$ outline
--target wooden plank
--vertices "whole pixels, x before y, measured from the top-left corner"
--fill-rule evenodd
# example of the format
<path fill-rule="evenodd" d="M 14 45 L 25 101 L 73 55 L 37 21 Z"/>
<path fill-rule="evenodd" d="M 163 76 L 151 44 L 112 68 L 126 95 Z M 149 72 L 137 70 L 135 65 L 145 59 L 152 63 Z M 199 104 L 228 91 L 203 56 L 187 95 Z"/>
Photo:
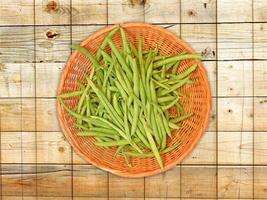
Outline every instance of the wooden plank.
<path fill-rule="evenodd" d="M 218 64 L 218 95 L 221 96 L 252 96 L 253 94 L 252 89 L 253 91 L 253 72 L 252 61 L 219 61 Z"/>
<path fill-rule="evenodd" d="M 254 164 L 259 165 L 266 165 L 267 163 L 267 153 L 266 148 L 267 150 L 267 132 L 254 132 Z"/>
<path fill-rule="evenodd" d="M 144 197 L 144 178 L 140 178 L 130 179 L 121 177 L 111 174 L 109 176 L 109 197 L 113 197 L 128 198 L 140 198 Z"/>
<path fill-rule="evenodd" d="M 254 24 L 254 39 L 253 37 L 254 43 L 254 58 L 257 59 L 266 59 L 267 47 L 267 41 L 266 37 L 267 31 L 267 24 L 261 23 L 257 23 L 259 24 Z"/>
<path fill-rule="evenodd" d="M 267 92 L 267 61 L 254 61 L 254 95 L 257 96 L 266 96 Z"/>
<path fill-rule="evenodd" d="M 145 197 L 154 198 L 156 197 L 161 198 L 176 198 L 180 197 L 180 168 L 181 167 L 177 166 L 176 167 L 168 171 L 161 174 L 145 178 Z"/>
<path fill-rule="evenodd" d="M 34 24 L 34 20 L 33 16 L 34 10 L 34 1 L 32 0 L 7 0 L 5 1 L 1 1 L 0 4 L 0 25 L 25 25 Z"/>
<path fill-rule="evenodd" d="M 250 0 L 235 0 L 234 2 L 230 0 L 217 0 L 218 20 L 218 22 L 251 22 L 252 20 L 252 1 Z"/>
<path fill-rule="evenodd" d="M 54 99 L 37 99 L 36 102 L 37 111 L 36 116 L 37 131 L 53 131 L 57 132 L 60 131 L 59 123 L 58 122 L 56 112 L 56 100 Z"/>
<path fill-rule="evenodd" d="M 71 148 L 69 144 L 66 140 L 62 132 L 37 132 L 37 163 L 45 163 L 49 164 L 50 163 L 67 164 L 71 163 Z"/>
<path fill-rule="evenodd" d="M 253 199 L 253 167 L 229 167 L 225 166 L 227 167 L 219 167 L 218 170 L 218 194 L 219 198 L 231 198 L 236 199 L 249 198 Z"/>
<path fill-rule="evenodd" d="M 70 46 L 70 26 L 55 26 L 51 27 L 47 26 L 43 26 L 39 27 L 36 27 L 36 61 L 39 62 L 66 62 L 69 56 L 71 51 Z"/>
<path fill-rule="evenodd" d="M 39 97 L 56 97 L 57 90 L 58 86 L 61 76 L 62 69 L 65 67 L 65 63 L 37 63 L 36 66 L 36 96 Z"/>
<path fill-rule="evenodd" d="M 180 23 L 180 0 L 174 0 L 164 1 L 166 2 L 159 0 L 148 0 L 143 2 L 145 2 L 145 21 L 149 23 Z"/>
<path fill-rule="evenodd" d="M 35 133 L 33 132 L 1 132 L 1 163 L 34 163 L 35 161 Z"/>
<path fill-rule="evenodd" d="M 218 24 L 218 59 L 222 60 L 239 59 L 251 59 L 252 57 L 252 25 L 250 24 L 246 24 L 242 23 L 244 24 Z"/>
<path fill-rule="evenodd" d="M 107 1 L 105 0 L 97 0 L 93 1 L 81 0 L 73 0 L 72 3 L 72 23 L 75 24 L 106 24 L 107 22 Z"/>
<path fill-rule="evenodd" d="M 202 137 L 195 148 L 193 150 L 183 161 L 182 164 L 216 164 L 216 132 L 206 132 Z"/>
<path fill-rule="evenodd" d="M 262 199 L 266 198 L 267 194 L 267 175 L 266 177 L 267 171 L 267 167 L 265 166 L 255 166 L 254 169 L 254 198 L 262 198 Z"/>
<path fill-rule="evenodd" d="M 216 196 L 216 167 L 212 167 L 204 166 L 206 167 L 194 166 L 182 166 L 181 171 L 182 169 L 181 180 L 182 178 L 181 187 L 182 197 L 186 198 L 190 197 L 191 198 L 215 198 Z"/>
<path fill-rule="evenodd" d="M 8 63 L 6 64 L 0 64 L 0 97 L 33 97 L 34 95 L 34 88 L 35 90 L 34 83 L 35 85 L 34 76 L 34 65 L 32 64 L 26 63 L 16 64 L 12 63 Z"/>
<path fill-rule="evenodd" d="M 34 99 L 9 99 L 3 98 L 1 99 L 0 100 L 0 113 L 1 125 L 0 130 L 3 131 L 34 131 L 35 129 L 35 116 Z"/>
<path fill-rule="evenodd" d="M 73 157 L 72 164 L 88 164 L 88 162 L 86 160 L 76 153 L 75 149 L 73 152 L 72 150 L 73 154 L 72 152 Z"/>
<path fill-rule="evenodd" d="M 253 108 L 252 110 L 253 103 L 252 98 L 219 98 L 218 101 L 218 130 L 221 131 L 252 131 L 253 127 Z"/>
<path fill-rule="evenodd" d="M 253 5 L 254 11 L 254 22 L 266 22 L 267 20 L 267 2 L 264 0 L 254 0 L 254 7 Z"/>
<path fill-rule="evenodd" d="M 245 164 L 252 165 L 253 163 L 253 133 L 251 132 L 218 132 L 218 163 L 221 164 Z"/>
<path fill-rule="evenodd" d="M 81 196 L 100 198 L 107 198 L 108 192 L 108 181 L 107 172 L 101 170 L 91 165 L 77 165 L 73 166 L 73 195 L 77 197 Z"/>
<path fill-rule="evenodd" d="M 216 22 L 216 0 L 181 0 L 181 22 L 184 23 L 209 23 Z"/>
<path fill-rule="evenodd" d="M 105 198 L 101 197 L 73 197 L 73 200 L 111 200 L 111 198 L 103 197 Z"/>
<path fill-rule="evenodd" d="M 70 5 L 70 0 L 58 0 L 52 1 L 54 0 L 35 0 L 35 23 L 38 25 L 50 25 L 69 24 L 70 22 L 70 14 L 71 10 Z"/>
<path fill-rule="evenodd" d="M 15 165 L 5 164 L 1 164 L 1 180 L 2 194 L 0 195 L 7 196 L 22 196 L 22 186 L 21 182 L 22 178 L 22 169 L 21 165 Z"/>
<path fill-rule="evenodd" d="M 38 196 L 42 196 L 47 197 L 47 196 L 52 197 L 52 196 L 61 197 L 63 196 L 70 197 L 72 192 L 71 179 L 71 166 L 69 165 L 38 165 L 37 168 L 37 188 Z"/>
<path fill-rule="evenodd" d="M 1 44 L 0 49 L 0 60 L 1 66 L 6 63 L 18 63 L 33 62 L 34 60 L 34 30 L 33 26 L 27 26 L 25 27 L 0 27 L 0 40 Z"/>
<path fill-rule="evenodd" d="M 201 53 L 201 54 L 205 60 L 212 60 L 216 59 L 216 25 L 214 24 L 182 24 L 181 27 L 181 38 L 193 48 L 196 52 Z"/>
<path fill-rule="evenodd" d="M 1 163 L 21 163 L 22 159 L 21 146 L 21 141 L 22 137 L 21 132 L 1 132 Z"/>
<path fill-rule="evenodd" d="M 144 0 L 129 0 L 131 1 L 123 0 L 112 0 L 112 2 L 109 2 L 108 7 L 108 22 L 109 24 L 113 24 L 127 22 L 133 21 L 138 22 L 142 22 L 145 20 L 144 13 Z"/>
<path fill-rule="evenodd" d="M 267 123 L 266 125 L 267 117 L 267 98 L 265 97 L 259 98 L 261 97 L 255 97 L 254 100 L 254 130 L 257 131 L 266 131 L 267 129 Z"/>
<path fill-rule="evenodd" d="M 157 26 L 162 26 L 160 27 L 164 28 L 173 33 L 179 38 L 180 38 L 180 24 L 162 24 Z"/>

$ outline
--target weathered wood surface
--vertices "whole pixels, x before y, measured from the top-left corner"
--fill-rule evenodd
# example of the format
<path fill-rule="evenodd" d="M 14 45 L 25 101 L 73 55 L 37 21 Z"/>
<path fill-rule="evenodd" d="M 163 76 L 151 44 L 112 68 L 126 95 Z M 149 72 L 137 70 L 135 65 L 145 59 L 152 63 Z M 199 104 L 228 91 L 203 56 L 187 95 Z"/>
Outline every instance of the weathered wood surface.
<path fill-rule="evenodd" d="M 263 0 L 173 0 L 166 1 L 154 0 L 34 0 L 7 0 L 0 2 L 0 132 L 1 136 L 0 193 L 3 200 L 35 199 L 44 200 L 139 200 L 143 199 L 152 200 L 205 199 L 209 200 L 222 199 L 266 199 L 267 195 L 267 135 L 267 36 L 267 2 Z M 89 164 L 73 151 L 61 131 L 57 120 L 55 103 L 56 91 L 61 72 L 70 53 L 69 44 L 79 43 L 93 33 L 109 24 L 126 22 L 141 21 L 157 24 L 173 32 L 205 57 L 203 62 L 210 80 L 212 99 L 212 110 L 208 129 L 196 147 L 182 163 L 166 173 L 151 177 L 136 179 L 121 178 L 100 170 Z"/>

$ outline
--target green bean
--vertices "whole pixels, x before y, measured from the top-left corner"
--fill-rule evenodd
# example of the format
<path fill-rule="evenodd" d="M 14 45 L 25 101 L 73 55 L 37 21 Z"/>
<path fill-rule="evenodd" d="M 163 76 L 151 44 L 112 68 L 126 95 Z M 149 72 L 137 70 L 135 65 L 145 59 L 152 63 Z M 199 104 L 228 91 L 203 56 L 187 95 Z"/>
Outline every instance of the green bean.
<path fill-rule="evenodd" d="M 129 141 L 125 140 L 121 139 L 123 140 L 114 141 L 106 142 L 95 142 L 94 144 L 98 146 L 104 146 L 108 147 L 113 146 L 119 146 L 129 144 Z"/>
<path fill-rule="evenodd" d="M 75 126 L 76 127 L 80 129 L 82 129 L 88 131 L 89 131 L 89 128 L 83 125 L 79 124 L 76 123 Z"/>
<path fill-rule="evenodd" d="M 129 139 L 130 138 L 131 138 L 130 130 L 128 122 L 128 114 L 127 103 L 125 102 L 123 107 L 124 117 L 124 128 L 125 132 Z"/>
<path fill-rule="evenodd" d="M 76 91 L 64 93 L 58 96 L 60 98 L 68 98 L 76 96 L 79 96 L 83 94 L 84 90 L 79 90 L 81 91 Z"/>
<path fill-rule="evenodd" d="M 111 56 L 104 51 L 101 50 L 101 54 L 104 60 L 105 61 L 111 63 L 113 63 L 113 60 Z"/>
<path fill-rule="evenodd" d="M 161 110 L 166 110 L 172 107 L 176 104 L 176 101 L 177 103 L 179 99 L 177 98 L 176 97 L 173 101 L 168 104 L 161 107 L 163 109 Z"/>
<path fill-rule="evenodd" d="M 181 81 L 170 87 L 170 89 L 168 90 L 165 89 L 161 91 L 158 95 L 161 96 L 163 96 L 167 94 L 176 90 L 181 87 L 185 84 L 186 84 L 186 83 L 189 79 L 190 78 L 186 78 Z"/>
<path fill-rule="evenodd" d="M 150 80 L 152 73 L 153 67 L 152 63 L 151 63 L 148 68 L 147 70 L 146 79 L 146 95 L 149 101 L 150 99 L 151 101 L 150 88 Z"/>
<path fill-rule="evenodd" d="M 83 104 L 88 91 L 89 91 L 90 86 L 88 85 L 87 85 L 84 91 L 83 92 L 83 93 L 80 98 L 78 104 L 77 108 L 77 112 L 80 113 L 81 109 Z"/>
<path fill-rule="evenodd" d="M 117 157 L 118 153 L 120 153 L 126 145 L 120 145 L 117 149 L 114 155 L 114 157 Z"/>
<path fill-rule="evenodd" d="M 135 101 L 134 104 L 133 118 L 131 130 L 131 136 L 132 134 L 133 136 L 136 131 L 138 123 L 138 118 L 140 113 L 139 112 L 139 108 L 137 103 Z"/>
<path fill-rule="evenodd" d="M 104 50 L 106 47 L 108 43 L 108 39 L 113 37 L 115 34 L 119 29 L 119 27 L 115 27 L 114 29 L 109 32 L 103 41 L 99 49 L 96 54 L 96 58 L 99 59 L 101 54 L 101 50 Z"/>
<path fill-rule="evenodd" d="M 180 126 L 176 124 L 169 121 L 168 124 L 169 127 L 173 129 L 180 129 Z"/>
<path fill-rule="evenodd" d="M 99 132 L 107 134 L 115 135 L 119 135 L 119 133 L 113 129 L 107 128 L 97 127 L 93 127 L 88 130 L 94 132 Z"/>
<path fill-rule="evenodd" d="M 103 105 L 109 113 L 110 115 L 117 124 L 118 125 L 120 126 L 123 125 L 123 121 L 119 116 L 117 112 L 116 113 L 114 109 L 107 99 L 102 93 L 94 84 L 90 79 L 87 79 L 88 83 L 94 91 L 99 98 L 99 99 L 102 103 Z"/>
<path fill-rule="evenodd" d="M 163 113 L 162 111 L 161 115 L 163 123 L 164 128 L 168 136 L 171 137 L 171 131 L 167 120 L 164 114 Z"/>
<path fill-rule="evenodd" d="M 161 82 L 154 80 L 156 79 L 152 79 L 153 82 L 155 83 L 159 86 L 168 90 L 170 89 L 170 88 L 162 83 L 159 83 Z"/>
<path fill-rule="evenodd" d="M 126 63 L 124 59 L 117 48 L 110 39 L 108 39 L 108 43 L 115 55 L 122 67 L 126 72 L 130 79 L 132 80 L 132 71 L 128 68 Z"/>
<path fill-rule="evenodd" d="M 109 137 L 114 139 L 114 136 L 110 134 L 106 134 L 101 132 L 92 131 L 94 132 L 90 131 L 82 131 L 84 132 L 80 132 L 79 131 L 78 136 L 88 136 L 103 137 Z"/>
<path fill-rule="evenodd" d="M 135 96 L 138 98 L 139 96 L 139 87 L 140 89 L 139 84 L 139 75 L 137 65 L 135 60 L 132 61 L 133 70 L 134 88 L 133 88 Z"/>
<path fill-rule="evenodd" d="M 125 161 L 128 167 L 132 167 L 132 166 L 129 160 L 128 155 L 127 155 L 123 153 L 123 155 L 125 159 Z"/>
<path fill-rule="evenodd" d="M 154 63 L 154 68 L 157 68 L 162 66 L 166 64 L 173 63 L 171 62 L 176 62 L 180 60 L 193 59 L 201 59 L 201 56 L 198 54 L 187 54 L 185 55 L 180 55 L 168 58 L 164 59 L 166 60 L 161 60 Z"/>
<path fill-rule="evenodd" d="M 151 120 L 150 118 L 151 123 L 151 127 L 153 131 L 154 134 L 153 134 L 156 140 L 156 142 L 159 146 L 161 144 L 160 137 L 157 126 L 157 124 L 155 116 L 156 114 L 154 113 L 154 109 L 151 109 L 151 116 L 150 114 Z"/>
<path fill-rule="evenodd" d="M 135 57 L 138 57 L 138 53 L 136 48 L 133 43 L 131 43 L 129 44 L 132 52 Z"/>
<path fill-rule="evenodd" d="M 178 98 L 171 96 L 162 96 L 164 97 L 159 97 L 158 99 L 158 103 L 163 103 L 175 100 L 176 99 Z"/>
<path fill-rule="evenodd" d="M 129 47 L 127 43 L 127 41 L 126 34 L 123 28 L 120 28 L 121 35 L 122 39 L 123 47 L 123 53 L 125 57 L 129 52 L 130 52 Z"/>
<path fill-rule="evenodd" d="M 163 165 L 162 160 L 160 156 L 159 152 L 157 148 L 154 140 L 152 136 L 150 128 L 148 127 L 144 119 L 143 118 L 139 119 L 141 120 L 145 129 L 147 138 L 149 142 L 153 153 L 161 169 L 163 169 Z"/>
<path fill-rule="evenodd" d="M 176 76 L 176 79 L 180 79 L 179 80 L 184 78 L 191 74 L 194 70 L 195 71 L 198 65 L 196 62 L 195 64 L 194 64 L 185 71 L 184 72 L 179 74 L 179 75 Z"/>
<path fill-rule="evenodd" d="M 186 119 L 192 116 L 193 114 L 192 113 L 188 113 L 188 114 L 181 116 L 175 119 L 172 119 L 171 121 L 172 123 L 176 123 Z"/>
<path fill-rule="evenodd" d="M 166 69 L 166 65 L 163 65 L 162 69 L 161 70 L 161 78 L 164 79 L 165 77 Z"/>
<path fill-rule="evenodd" d="M 143 42 L 142 38 L 139 38 L 138 45 L 138 59 L 140 68 L 143 67 L 143 52 L 142 48 Z"/>
<path fill-rule="evenodd" d="M 121 116 L 123 116 L 123 114 L 118 104 L 118 98 L 116 93 L 114 94 L 112 100 L 113 98 L 113 105 L 116 112 Z"/>

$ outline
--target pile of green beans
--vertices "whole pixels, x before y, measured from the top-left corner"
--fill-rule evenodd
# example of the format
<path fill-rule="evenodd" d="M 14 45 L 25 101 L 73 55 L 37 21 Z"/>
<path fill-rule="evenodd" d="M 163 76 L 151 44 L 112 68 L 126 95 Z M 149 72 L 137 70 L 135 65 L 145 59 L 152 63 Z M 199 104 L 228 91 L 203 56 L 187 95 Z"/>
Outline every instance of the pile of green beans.
<path fill-rule="evenodd" d="M 72 45 L 72 47 L 92 61 L 93 67 L 90 73 L 84 80 L 84 84 L 79 83 L 79 90 L 61 94 L 58 98 L 63 108 L 71 115 L 75 118 L 75 126 L 79 130 L 78 135 L 81 137 L 95 137 L 95 145 L 108 149 L 113 147 L 117 148 L 114 156 L 120 155 L 124 156 L 127 164 L 131 166 L 129 157 L 141 157 L 146 158 L 155 157 L 160 167 L 164 167 L 162 160 L 161 155 L 173 150 L 182 144 L 182 140 L 174 145 L 167 147 L 167 141 L 168 137 L 172 137 L 172 130 L 180 128 L 183 120 L 192 116 L 192 113 L 186 113 L 179 101 L 183 95 L 176 90 L 188 84 L 191 84 L 190 74 L 195 71 L 197 67 L 197 62 L 181 73 L 177 74 L 181 60 L 190 59 L 200 59 L 199 54 L 190 54 L 183 52 L 178 55 L 173 56 L 165 55 L 160 55 L 157 48 L 146 50 L 143 49 L 143 41 L 140 37 L 137 47 L 128 41 L 125 30 L 120 27 L 116 27 L 107 34 L 95 56 L 85 48 L 78 45 Z M 120 49 L 113 43 L 112 38 L 119 30 L 122 41 L 122 48 Z M 64 101 L 74 97 L 79 97 L 79 101 L 76 107 L 67 107 Z M 176 109 L 176 116 L 169 115 L 168 109 Z M 111 51 L 110 55 L 105 51 L 109 45 Z"/>

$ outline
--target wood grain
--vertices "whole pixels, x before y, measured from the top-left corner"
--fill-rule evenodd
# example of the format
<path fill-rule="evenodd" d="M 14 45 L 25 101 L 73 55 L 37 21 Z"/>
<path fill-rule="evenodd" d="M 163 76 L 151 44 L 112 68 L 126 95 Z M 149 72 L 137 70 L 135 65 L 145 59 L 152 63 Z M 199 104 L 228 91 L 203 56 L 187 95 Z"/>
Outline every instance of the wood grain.
<path fill-rule="evenodd" d="M 181 185 L 182 197 L 199 198 L 205 198 L 203 199 L 210 198 L 215 198 L 216 196 L 216 168 L 214 167 L 186 166 L 182 166 L 181 170 L 182 170 L 181 180 L 182 179 Z"/>
<path fill-rule="evenodd" d="M 181 38 L 189 44 L 194 50 L 202 55 L 204 60 L 214 60 L 216 57 L 217 52 L 216 51 L 216 25 L 214 24 L 182 24 L 181 27 Z"/>
<path fill-rule="evenodd" d="M 34 97 L 35 93 L 35 89 L 34 70 L 34 65 L 29 63 L 22 63 L 18 64 L 12 63 L 5 63 L 0 64 L 0 97 Z"/>
<path fill-rule="evenodd" d="M 252 165 L 253 163 L 253 133 L 251 132 L 218 132 L 218 164 L 228 164 L 237 165 L 241 164 L 246 165 Z"/>
<path fill-rule="evenodd" d="M 221 96 L 252 96 L 253 94 L 253 74 L 252 61 L 219 61 L 218 64 L 218 95 Z"/>
<path fill-rule="evenodd" d="M 63 68 L 65 67 L 65 63 L 37 63 L 36 66 L 36 96 L 39 97 L 56 97 L 57 89 L 59 81 L 61 77 L 61 73 Z"/>
<path fill-rule="evenodd" d="M 34 60 L 34 27 L 32 26 L 25 26 L 21 27 L 0 27 L 0 60 L 1 66 L 6 63 L 23 63 L 28 62 L 26 63 L 33 62 Z"/>
<path fill-rule="evenodd" d="M 35 104 L 34 99 L 13 99 L 1 98 L 0 101 L 0 113 L 1 125 L 0 130 L 3 131 L 34 131 L 35 129 Z"/>
<path fill-rule="evenodd" d="M 267 92 L 267 61 L 254 61 L 254 95 L 257 96 L 266 96 Z"/>
<path fill-rule="evenodd" d="M 253 198 L 253 168 L 251 167 L 232 167 L 228 166 L 230 167 L 219 167 L 218 172 L 218 177 L 219 183 L 218 181 L 219 198 L 230 198 L 234 199 Z"/>
<path fill-rule="evenodd" d="M 32 0 L 6 0 L 0 2 L 0 25 L 25 25 L 34 24 L 34 20 L 33 16 L 34 12 L 34 1 Z"/>
<path fill-rule="evenodd" d="M 165 199 L 166 198 L 176 198 L 180 197 L 180 168 L 181 167 L 177 166 L 176 167 L 164 173 L 154 176 L 145 178 L 145 196 L 149 198 L 157 197 Z"/>
<path fill-rule="evenodd" d="M 254 7 L 253 5 L 254 11 L 254 21 L 256 22 L 260 22 L 267 21 L 267 14 L 266 16 L 267 10 L 267 2 L 264 0 L 253 0 L 254 2 Z"/>
<path fill-rule="evenodd" d="M 266 165 L 267 163 L 267 150 L 266 152 L 267 146 L 267 132 L 254 132 L 254 163 L 257 165 Z"/>
<path fill-rule="evenodd" d="M 267 194 L 267 177 L 266 175 L 267 171 L 267 167 L 265 166 L 255 166 L 254 169 L 254 198 L 262 198 L 262 199 L 266 198 Z"/>
<path fill-rule="evenodd" d="M 267 124 L 265 123 L 267 120 L 267 98 L 265 97 L 257 97 L 255 98 L 254 99 L 254 130 L 257 131 L 266 131 L 267 129 Z"/>
<path fill-rule="evenodd" d="M 180 21 L 180 0 L 170 0 L 166 2 L 159 0 L 148 0 L 143 2 L 145 2 L 144 9 L 145 7 L 145 21 L 151 23 L 179 23 Z"/>
<path fill-rule="evenodd" d="M 181 22 L 186 23 L 211 23 L 216 21 L 216 0 L 181 0 Z"/>
<path fill-rule="evenodd" d="M 135 21 L 133 22 L 142 22 L 145 20 L 144 9 L 144 0 L 112 0 L 108 5 L 108 23 L 113 24 L 127 22 Z"/>
<path fill-rule="evenodd" d="M 144 178 L 126 179 L 128 178 L 119 177 L 115 175 L 110 174 L 109 177 L 109 196 L 112 197 L 129 198 L 127 197 L 136 198 L 142 198 L 144 195 Z"/>
<path fill-rule="evenodd" d="M 258 23 L 260 24 L 254 24 L 254 38 L 253 36 L 254 42 L 254 58 L 257 59 L 266 59 L 267 47 L 267 41 L 266 37 L 267 31 L 267 25 L 262 23 Z"/>
<path fill-rule="evenodd" d="M 36 61 L 39 62 L 63 62 L 65 63 L 69 56 L 71 51 L 70 48 L 70 26 L 55 26 L 51 27 L 47 26 L 36 27 Z"/>
<path fill-rule="evenodd" d="M 252 57 L 252 25 L 243 23 L 244 24 L 218 24 L 218 59 L 222 60 L 241 59 L 251 59 Z"/>
<path fill-rule="evenodd" d="M 221 131 L 252 131 L 253 127 L 253 103 L 252 98 L 219 98 L 218 101 L 218 130 Z"/>
<path fill-rule="evenodd" d="M 103 24 L 107 23 L 107 1 L 105 0 L 96 0 L 92 1 L 82 0 L 73 0 L 72 3 L 72 23 L 75 24 Z"/>
<path fill-rule="evenodd" d="M 99 198 L 103 198 L 107 197 L 108 193 L 108 177 L 107 172 L 105 172 L 91 165 L 75 165 L 73 168 L 73 195 L 77 197 L 80 196 L 92 197 Z"/>
<path fill-rule="evenodd" d="M 197 145 L 189 155 L 183 160 L 182 164 L 204 164 L 202 163 L 209 164 L 216 164 L 216 132 L 206 132 L 202 137 Z"/>
<path fill-rule="evenodd" d="M 47 196 L 51 197 L 53 196 L 60 197 L 65 196 L 70 197 L 72 192 L 71 179 L 71 166 L 69 165 L 38 165 L 37 168 L 37 188 L 38 196 Z"/>
<path fill-rule="evenodd" d="M 70 15 L 71 11 L 70 4 L 70 0 L 35 0 L 35 23 L 38 25 L 50 25 L 69 24 L 70 22 Z"/>
<path fill-rule="evenodd" d="M 59 123 L 58 122 L 56 112 L 56 99 L 37 99 L 36 104 L 36 112 L 37 117 L 36 119 L 37 131 L 56 131 L 56 132 L 60 131 Z"/>
<path fill-rule="evenodd" d="M 230 0 L 217 0 L 218 18 L 218 22 L 251 22 L 252 16 L 252 1 L 250 0 L 235 0 L 234 3 Z"/>
<path fill-rule="evenodd" d="M 66 140 L 62 132 L 38 132 L 36 133 L 37 141 L 37 163 L 47 163 L 47 164 L 51 163 L 66 164 L 70 164 L 71 162 L 71 148 L 69 144 Z"/>

